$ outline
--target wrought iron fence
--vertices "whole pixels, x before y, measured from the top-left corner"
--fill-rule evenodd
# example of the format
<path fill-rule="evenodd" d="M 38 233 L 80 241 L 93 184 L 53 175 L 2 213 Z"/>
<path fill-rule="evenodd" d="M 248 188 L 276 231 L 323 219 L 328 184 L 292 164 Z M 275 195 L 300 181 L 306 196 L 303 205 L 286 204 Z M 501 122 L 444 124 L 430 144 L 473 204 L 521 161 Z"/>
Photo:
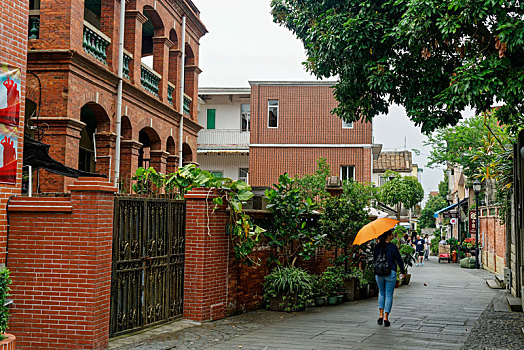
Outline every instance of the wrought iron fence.
<path fill-rule="evenodd" d="M 164 196 L 159 195 L 155 197 L 121 196 L 115 198 L 115 211 L 113 237 L 113 251 L 110 328 L 110 336 L 122 334 L 181 317 L 183 312 L 184 263 L 185 251 L 185 201 L 170 199 L 170 195 Z"/>

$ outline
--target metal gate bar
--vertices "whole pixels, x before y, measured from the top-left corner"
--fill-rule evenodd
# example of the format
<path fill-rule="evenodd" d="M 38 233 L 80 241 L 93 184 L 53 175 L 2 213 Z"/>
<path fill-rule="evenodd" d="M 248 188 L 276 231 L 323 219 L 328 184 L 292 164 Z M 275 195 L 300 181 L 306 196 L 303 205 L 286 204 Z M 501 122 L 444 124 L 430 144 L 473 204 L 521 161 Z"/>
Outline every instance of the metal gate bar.
<path fill-rule="evenodd" d="M 116 197 L 113 237 L 113 253 L 110 321 L 110 337 L 133 331 L 181 317 L 183 310 L 183 301 L 185 242 L 185 201 L 161 198 Z"/>

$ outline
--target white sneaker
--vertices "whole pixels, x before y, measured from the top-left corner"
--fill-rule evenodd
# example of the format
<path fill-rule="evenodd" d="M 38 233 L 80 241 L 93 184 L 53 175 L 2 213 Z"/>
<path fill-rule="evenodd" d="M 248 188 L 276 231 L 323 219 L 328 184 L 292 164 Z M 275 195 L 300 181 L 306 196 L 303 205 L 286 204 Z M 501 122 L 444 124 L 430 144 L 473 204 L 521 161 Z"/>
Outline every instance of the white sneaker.
<path fill-rule="evenodd" d="M 424 266 L 424 263 L 421 263 L 421 266 Z"/>
<path fill-rule="evenodd" d="M 416 262 L 416 266 L 419 266 L 418 262 L 417 264 Z"/>

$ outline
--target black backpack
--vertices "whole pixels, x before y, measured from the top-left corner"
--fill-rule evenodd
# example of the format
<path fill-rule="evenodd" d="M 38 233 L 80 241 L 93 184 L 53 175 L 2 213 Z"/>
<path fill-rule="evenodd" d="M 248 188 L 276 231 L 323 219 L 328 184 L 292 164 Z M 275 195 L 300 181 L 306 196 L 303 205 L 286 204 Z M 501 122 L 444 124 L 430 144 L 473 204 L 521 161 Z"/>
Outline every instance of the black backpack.
<path fill-rule="evenodd" d="M 384 246 L 373 263 L 373 266 L 375 275 L 382 276 L 382 277 L 387 276 L 391 273 L 391 269 L 385 253 L 385 249 L 386 247 Z"/>

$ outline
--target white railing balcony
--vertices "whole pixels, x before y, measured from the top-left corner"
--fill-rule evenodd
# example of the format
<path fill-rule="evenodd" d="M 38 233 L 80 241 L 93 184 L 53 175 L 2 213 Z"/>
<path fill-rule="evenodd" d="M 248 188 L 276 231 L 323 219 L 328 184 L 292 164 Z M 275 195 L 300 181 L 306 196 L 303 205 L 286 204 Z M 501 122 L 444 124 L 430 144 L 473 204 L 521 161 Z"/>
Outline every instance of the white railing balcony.
<path fill-rule="evenodd" d="M 250 132 L 242 132 L 237 129 L 212 129 L 214 130 L 204 129 L 199 132 L 197 142 L 199 149 L 249 149 L 250 136 Z"/>

